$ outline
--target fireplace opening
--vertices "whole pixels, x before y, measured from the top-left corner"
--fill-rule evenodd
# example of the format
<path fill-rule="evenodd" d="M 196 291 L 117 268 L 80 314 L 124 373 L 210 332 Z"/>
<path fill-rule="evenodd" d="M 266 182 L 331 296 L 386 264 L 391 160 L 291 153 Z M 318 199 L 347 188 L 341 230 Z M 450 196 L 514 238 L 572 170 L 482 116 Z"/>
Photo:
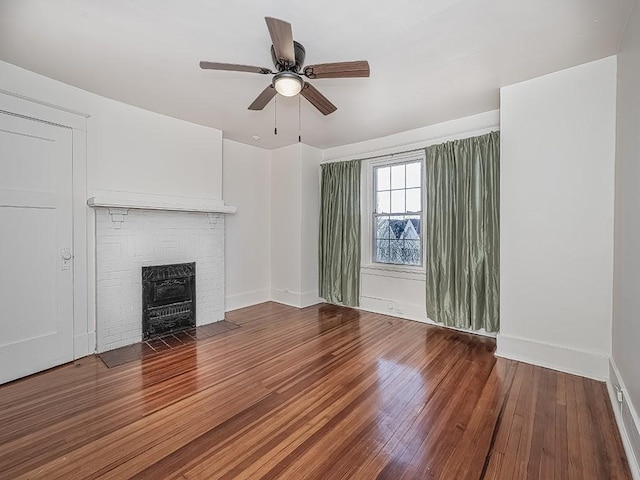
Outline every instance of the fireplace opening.
<path fill-rule="evenodd" d="M 195 327 L 196 323 L 195 274 L 195 262 L 189 263 L 142 267 L 142 275 L 143 339 L 145 340 L 181 330 Z"/>

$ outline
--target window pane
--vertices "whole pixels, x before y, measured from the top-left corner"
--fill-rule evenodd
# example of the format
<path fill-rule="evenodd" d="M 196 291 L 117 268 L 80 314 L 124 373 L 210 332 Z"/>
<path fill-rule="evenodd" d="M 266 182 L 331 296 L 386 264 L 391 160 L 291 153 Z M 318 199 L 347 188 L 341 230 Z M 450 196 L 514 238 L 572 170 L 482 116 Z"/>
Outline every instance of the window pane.
<path fill-rule="evenodd" d="M 390 167 L 384 167 L 376 169 L 377 175 L 377 182 L 376 187 L 378 191 L 383 190 L 390 190 L 390 171 L 391 171 Z"/>
<path fill-rule="evenodd" d="M 389 239 L 390 237 L 389 221 L 389 217 L 376 217 L 376 239 Z"/>
<path fill-rule="evenodd" d="M 390 242 L 389 255 L 389 259 L 390 263 L 401 264 L 405 263 L 403 260 L 403 240 L 399 239 L 392 239 Z"/>
<path fill-rule="evenodd" d="M 422 176 L 422 161 L 413 161 L 405 164 L 394 164 L 374 168 L 374 178 L 376 185 L 376 209 L 373 216 L 372 240 L 371 244 L 373 248 L 372 261 L 379 263 L 418 266 L 422 264 L 422 227 L 421 223 L 423 207 L 422 194 L 423 181 Z"/>
<path fill-rule="evenodd" d="M 415 163 L 411 163 L 406 165 L 406 188 L 417 187 L 421 187 L 421 162 L 417 162 Z"/>
<path fill-rule="evenodd" d="M 389 229 L 390 233 L 389 236 L 392 240 L 397 239 L 401 239 L 405 226 L 406 222 L 404 216 L 390 216 L 389 219 Z"/>
<path fill-rule="evenodd" d="M 405 190 L 392 190 L 391 193 L 391 211 L 395 213 L 400 212 L 405 212 Z"/>
<path fill-rule="evenodd" d="M 406 240 L 403 242 L 402 255 L 402 259 L 404 264 L 413 265 L 420 265 L 421 261 L 420 240 Z"/>
<path fill-rule="evenodd" d="M 377 192 L 377 200 L 376 213 L 391 213 L 390 195 L 390 191 L 384 192 Z"/>
<path fill-rule="evenodd" d="M 396 165 L 391 167 L 391 189 L 398 189 L 405 188 L 405 164 L 401 165 Z"/>
<path fill-rule="evenodd" d="M 421 205 L 421 199 L 420 188 L 406 189 L 406 211 L 414 212 L 418 212 L 422 210 Z"/>
<path fill-rule="evenodd" d="M 407 217 L 404 228 L 402 236 L 403 239 L 412 240 L 420 240 L 420 217 Z"/>
<path fill-rule="evenodd" d="M 386 263 L 390 263 L 389 250 L 389 240 L 376 240 L 376 249 L 375 256 L 376 262 Z"/>

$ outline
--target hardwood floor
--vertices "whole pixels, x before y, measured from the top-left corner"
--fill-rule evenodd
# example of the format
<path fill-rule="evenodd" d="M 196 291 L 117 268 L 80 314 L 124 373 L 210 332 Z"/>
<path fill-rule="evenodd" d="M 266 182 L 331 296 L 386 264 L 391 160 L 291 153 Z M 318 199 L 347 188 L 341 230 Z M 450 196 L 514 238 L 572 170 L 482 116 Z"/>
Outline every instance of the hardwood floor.
<path fill-rule="evenodd" d="M 494 357 L 494 340 L 390 317 L 325 305 L 299 309 L 268 303 L 229 313 L 226 318 L 240 328 L 146 358 L 109 369 L 95 356 L 0 387 L 0 478 L 59 479 L 360 479 L 631 479 L 604 383 Z"/>

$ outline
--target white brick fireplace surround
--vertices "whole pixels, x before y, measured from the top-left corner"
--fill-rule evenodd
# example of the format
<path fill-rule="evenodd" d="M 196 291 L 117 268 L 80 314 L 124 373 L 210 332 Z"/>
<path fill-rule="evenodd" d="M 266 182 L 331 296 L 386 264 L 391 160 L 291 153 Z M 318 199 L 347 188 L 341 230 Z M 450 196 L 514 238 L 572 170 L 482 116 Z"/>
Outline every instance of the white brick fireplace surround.
<path fill-rule="evenodd" d="M 97 349 L 99 353 L 142 341 L 142 290 L 141 271 L 143 266 L 196 262 L 196 325 L 203 325 L 224 320 L 224 213 L 233 213 L 233 207 L 222 207 L 214 211 L 190 211 L 186 208 L 176 211 L 163 209 L 156 204 L 147 209 L 137 205 L 133 208 L 126 208 L 125 202 L 117 207 L 106 207 L 118 202 L 100 202 L 96 197 L 89 200 L 89 206 L 96 207 L 96 319 Z"/>

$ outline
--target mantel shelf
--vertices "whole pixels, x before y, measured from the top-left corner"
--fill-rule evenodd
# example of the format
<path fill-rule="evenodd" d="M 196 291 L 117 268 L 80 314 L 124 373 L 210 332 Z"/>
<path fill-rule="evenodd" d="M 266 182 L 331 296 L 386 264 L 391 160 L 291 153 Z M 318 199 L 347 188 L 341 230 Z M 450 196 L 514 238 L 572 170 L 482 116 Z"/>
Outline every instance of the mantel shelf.
<path fill-rule="evenodd" d="M 104 196 L 95 196 L 88 199 L 87 202 L 88 206 L 95 208 L 159 210 L 170 211 L 197 212 L 206 213 L 229 214 L 236 213 L 236 207 L 224 205 L 222 201 L 197 199 L 182 199 L 174 201 L 170 199 L 160 199 L 154 196 L 149 196 L 149 198 L 142 198 L 142 195 L 136 193 L 135 197 L 126 199 L 116 197 Z"/>

